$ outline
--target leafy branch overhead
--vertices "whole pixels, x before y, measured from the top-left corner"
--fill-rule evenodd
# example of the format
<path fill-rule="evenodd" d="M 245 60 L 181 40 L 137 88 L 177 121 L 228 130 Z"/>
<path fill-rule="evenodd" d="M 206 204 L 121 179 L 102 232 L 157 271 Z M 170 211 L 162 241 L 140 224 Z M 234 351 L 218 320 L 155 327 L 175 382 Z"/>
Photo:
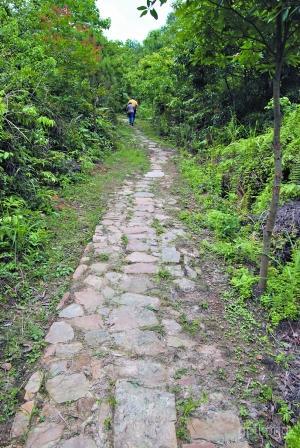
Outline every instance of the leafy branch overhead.
<path fill-rule="evenodd" d="M 166 4 L 168 0 L 147 0 L 147 4 L 146 6 L 142 5 L 137 8 L 140 12 L 141 10 L 141 17 L 145 16 L 146 15 L 150 12 L 153 18 L 157 20 L 158 18 L 158 14 L 156 9 L 154 8 L 155 4 L 159 2 L 161 7 L 165 2 Z"/>

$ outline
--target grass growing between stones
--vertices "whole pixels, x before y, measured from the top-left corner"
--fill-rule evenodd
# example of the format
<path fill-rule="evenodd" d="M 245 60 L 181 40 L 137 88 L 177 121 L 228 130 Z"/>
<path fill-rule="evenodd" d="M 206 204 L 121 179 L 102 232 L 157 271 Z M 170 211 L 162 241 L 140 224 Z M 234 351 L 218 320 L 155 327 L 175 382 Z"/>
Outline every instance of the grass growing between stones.
<path fill-rule="evenodd" d="M 53 204 L 53 211 L 43 218 L 48 237 L 43 249 L 37 249 L 33 261 L 29 257 L 19 266 L 13 287 L 9 285 L 2 285 L 0 320 L 1 329 L 0 344 L 0 406 L 1 410 L 0 427 L 2 434 L 9 433 L 9 421 L 14 414 L 19 401 L 19 392 L 23 383 L 29 376 L 44 347 L 44 337 L 48 327 L 55 316 L 56 305 L 70 285 L 70 276 L 75 270 L 85 246 L 91 239 L 95 228 L 109 203 L 110 195 L 120 186 L 127 176 L 144 172 L 149 168 L 149 162 L 146 154 L 137 143 L 131 129 L 124 125 L 120 125 L 116 150 L 107 157 L 103 164 L 95 166 L 90 174 L 81 175 L 77 182 L 55 192 L 55 200 Z M 107 261 L 108 256 L 102 253 L 100 261 Z"/>

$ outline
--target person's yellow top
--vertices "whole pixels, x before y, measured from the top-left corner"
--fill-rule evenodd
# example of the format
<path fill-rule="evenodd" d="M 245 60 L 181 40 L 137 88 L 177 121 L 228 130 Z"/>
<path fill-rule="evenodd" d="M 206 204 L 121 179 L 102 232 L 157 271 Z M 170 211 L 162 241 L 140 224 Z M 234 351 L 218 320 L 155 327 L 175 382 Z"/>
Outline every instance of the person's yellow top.
<path fill-rule="evenodd" d="M 129 100 L 128 104 L 129 103 L 130 103 L 136 108 L 138 106 L 138 102 L 136 100 L 133 99 Z"/>

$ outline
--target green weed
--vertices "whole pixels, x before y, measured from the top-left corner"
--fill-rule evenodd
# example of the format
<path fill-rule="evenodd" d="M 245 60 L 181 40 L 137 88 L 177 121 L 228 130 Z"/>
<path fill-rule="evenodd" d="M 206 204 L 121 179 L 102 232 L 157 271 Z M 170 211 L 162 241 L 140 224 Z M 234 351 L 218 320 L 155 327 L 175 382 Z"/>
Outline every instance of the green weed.
<path fill-rule="evenodd" d="M 156 217 L 152 222 L 151 227 L 155 229 L 156 233 L 157 237 L 158 236 L 162 235 L 165 231 L 165 228 Z"/>
<path fill-rule="evenodd" d="M 200 328 L 200 321 L 197 319 L 193 320 L 189 320 L 187 316 L 183 313 L 184 314 L 181 314 L 179 318 L 179 322 L 183 329 L 185 331 L 191 335 L 193 336 L 199 332 Z"/>

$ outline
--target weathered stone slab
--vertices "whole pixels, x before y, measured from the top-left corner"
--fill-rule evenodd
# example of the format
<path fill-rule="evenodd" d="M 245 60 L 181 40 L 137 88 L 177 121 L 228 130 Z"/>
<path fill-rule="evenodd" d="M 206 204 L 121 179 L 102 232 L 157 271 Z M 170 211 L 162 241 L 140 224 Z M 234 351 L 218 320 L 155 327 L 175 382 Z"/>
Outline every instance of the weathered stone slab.
<path fill-rule="evenodd" d="M 101 274 L 105 273 L 108 269 L 109 267 L 108 263 L 105 263 L 99 262 L 97 263 L 93 263 L 90 267 L 91 271 L 97 274 Z"/>
<path fill-rule="evenodd" d="M 30 414 L 26 413 L 22 411 L 18 411 L 15 415 L 11 431 L 11 438 L 13 439 L 22 437 L 27 431 L 29 427 L 30 419 Z"/>
<path fill-rule="evenodd" d="M 145 275 L 124 275 L 122 281 L 121 281 L 119 286 L 121 290 L 130 292 L 135 293 L 143 293 L 152 288 L 153 284 L 149 278 Z"/>
<path fill-rule="evenodd" d="M 85 335 L 85 339 L 89 346 L 96 348 L 100 347 L 105 342 L 109 341 L 109 333 L 103 330 L 94 330 L 87 332 Z"/>
<path fill-rule="evenodd" d="M 101 316 L 97 314 L 93 314 L 93 315 L 78 317 L 71 320 L 70 321 L 73 326 L 81 330 L 94 330 L 98 329 L 102 327 L 103 323 Z"/>
<path fill-rule="evenodd" d="M 80 304 L 84 306 L 84 308 L 88 311 L 95 311 L 98 307 L 103 305 L 104 301 L 104 299 L 102 295 L 98 292 L 91 288 L 87 288 L 75 293 L 75 301 Z"/>
<path fill-rule="evenodd" d="M 71 296 L 70 292 L 66 292 L 63 296 L 62 298 L 57 306 L 56 310 L 58 311 L 62 309 L 68 302 L 69 301 Z"/>
<path fill-rule="evenodd" d="M 216 445 L 209 442 L 204 441 L 201 441 L 197 442 L 189 444 L 184 444 L 182 448 L 217 448 L 217 446 Z"/>
<path fill-rule="evenodd" d="M 135 193 L 135 197 L 138 198 L 153 198 L 154 196 L 154 194 L 152 193 L 150 193 L 146 191 L 142 191 Z"/>
<path fill-rule="evenodd" d="M 103 287 L 104 283 L 104 279 L 95 275 L 89 275 L 84 281 L 84 283 L 98 290 L 99 290 Z"/>
<path fill-rule="evenodd" d="M 62 436 L 64 429 L 64 424 L 48 423 L 41 423 L 31 430 L 26 443 L 25 448 L 56 448 Z"/>
<path fill-rule="evenodd" d="M 164 246 L 162 249 L 162 261 L 165 263 L 179 263 L 180 259 L 180 254 L 176 249 L 176 247 L 170 247 Z"/>
<path fill-rule="evenodd" d="M 112 327 L 111 328 L 112 331 L 120 331 L 129 330 L 141 327 L 148 326 L 158 325 L 158 321 L 156 317 L 154 312 L 144 308 L 138 308 L 130 306 L 122 306 L 113 310 L 110 316 L 109 320 Z"/>
<path fill-rule="evenodd" d="M 157 258 L 153 256 L 146 253 L 140 252 L 133 252 L 133 253 L 127 256 L 126 259 L 127 262 L 136 263 L 155 263 L 157 260 Z"/>
<path fill-rule="evenodd" d="M 132 241 L 127 245 L 126 250 L 128 252 L 147 252 L 150 248 L 151 247 L 147 244 L 139 241 Z"/>
<path fill-rule="evenodd" d="M 137 211 L 143 212 L 154 213 L 155 209 L 153 205 L 136 205 L 135 210 L 134 208 L 134 212 L 139 212 Z"/>
<path fill-rule="evenodd" d="M 85 437 L 81 435 L 81 436 L 74 437 L 71 439 L 70 439 L 62 444 L 61 448 L 97 448 L 96 444 L 91 438 L 87 437 Z"/>
<path fill-rule="evenodd" d="M 154 202 L 152 198 L 138 197 L 136 197 L 135 202 L 136 204 L 141 205 L 153 205 L 153 201 Z"/>
<path fill-rule="evenodd" d="M 114 422 L 114 448 L 134 447 L 137 448 L 152 448 L 156 447 L 173 448 L 177 448 L 177 444 L 175 428 L 176 415 L 175 402 L 174 396 L 169 393 L 157 390 L 148 389 L 134 385 L 126 381 L 118 381 L 116 388 L 116 408 Z"/>
<path fill-rule="evenodd" d="M 159 178 L 164 177 L 164 173 L 163 172 L 158 170 L 156 170 L 148 172 L 145 176 L 147 178 Z"/>
<path fill-rule="evenodd" d="M 53 323 L 45 339 L 47 341 L 46 342 L 54 344 L 62 342 L 66 342 L 70 341 L 74 339 L 74 332 L 72 328 L 68 323 L 64 322 L 57 322 Z"/>
<path fill-rule="evenodd" d="M 60 312 L 59 317 L 64 318 L 70 318 L 79 317 L 84 315 L 84 311 L 82 307 L 78 304 L 71 304 Z"/>
<path fill-rule="evenodd" d="M 63 403 L 71 401 L 75 401 L 80 398 L 84 397 L 88 392 L 89 388 L 89 384 L 84 374 L 80 373 L 69 375 L 59 375 L 51 379 L 46 382 L 46 389 L 50 396 L 55 402 L 59 403 Z"/>
<path fill-rule="evenodd" d="M 81 343 L 79 342 L 74 342 L 76 343 L 66 344 L 57 344 L 55 348 L 55 355 L 60 358 L 73 356 L 81 351 L 83 347 Z"/>
<path fill-rule="evenodd" d="M 124 267 L 124 272 L 128 274 L 154 274 L 158 272 L 158 266 L 152 263 L 135 263 L 131 265 L 129 265 Z"/>
<path fill-rule="evenodd" d="M 129 235 L 139 234 L 148 233 L 151 229 L 149 227 L 143 226 L 131 226 L 133 227 L 128 227 L 124 230 L 124 234 Z"/>
<path fill-rule="evenodd" d="M 136 242 L 138 240 L 142 240 L 142 242 L 146 242 L 147 240 L 148 239 L 152 237 L 154 235 L 151 233 L 144 233 L 140 234 L 128 235 L 128 240 L 131 244 L 131 242 Z"/>
<path fill-rule="evenodd" d="M 162 365 L 156 362 L 149 361 L 143 360 L 131 360 L 128 359 L 124 360 L 120 360 L 116 365 L 117 373 L 120 378 L 126 378 L 145 386 L 150 387 L 160 386 L 164 385 L 168 383 L 168 372 L 166 368 Z"/>
<path fill-rule="evenodd" d="M 39 371 L 36 371 L 30 378 L 25 387 L 25 392 L 26 390 L 25 396 L 25 400 L 31 400 L 34 396 L 40 389 L 43 379 L 43 372 Z"/>
<path fill-rule="evenodd" d="M 66 372 L 68 368 L 68 361 L 66 360 L 61 360 L 57 361 L 52 362 L 48 368 L 48 372 L 50 377 L 53 377 Z"/>
<path fill-rule="evenodd" d="M 178 289 L 184 292 L 191 292 L 195 290 L 196 288 L 195 282 L 194 282 L 191 280 L 184 278 L 180 279 L 178 279 L 174 280 L 174 284 L 178 287 Z"/>
<path fill-rule="evenodd" d="M 75 280 L 79 280 L 82 275 L 87 271 L 88 267 L 87 265 L 83 264 L 82 264 L 78 266 L 73 275 L 73 279 Z"/>
<path fill-rule="evenodd" d="M 239 419 L 236 414 L 230 411 L 223 411 L 221 412 L 214 413 L 205 419 L 191 418 L 188 424 L 188 428 L 190 432 L 192 440 L 203 439 L 212 442 L 220 443 L 239 442 L 242 436 L 242 428 Z"/>
<path fill-rule="evenodd" d="M 127 331 L 115 333 L 113 335 L 115 342 L 119 347 L 127 351 L 140 355 L 144 355 L 155 356 L 165 352 L 164 346 L 155 333 L 151 331 L 142 331 L 137 329 Z"/>
<path fill-rule="evenodd" d="M 179 265 L 169 265 L 167 268 L 167 269 L 173 277 L 179 278 L 183 278 L 184 277 L 184 273 L 181 266 Z"/>
<path fill-rule="evenodd" d="M 105 278 L 113 285 L 118 285 L 120 282 L 123 276 L 123 274 L 116 272 L 108 272 L 105 274 Z"/>
<path fill-rule="evenodd" d="M 163 318 L 162 323 L 164 326 L 168 335 L 175 335 L 181 332 L 182 328 L 181 327 L 176 321 L 169 319 L 164 319 Z"/>
<path fill-rule="evenodd" d="M 139 294 L 131 293 L 124 293 L 117 301 L 117 303 L 119 303 L 123 305 L 132 306 L 139 308 L 140 307 L 150 307 L 153 309 L 159 309 L 160 304 L 160 300 L 158 298 L 154 297 L 147 296 Z"/>
<path fill-rule="evenodd" d="M 193 341 L 182 337 L 174 336 L 168 336 L 167 339 L 167 344 L 169 347 L 178 348 L 183 347 L 187 348 L 191 348 L 195 346 L 197 344 Z"/>

